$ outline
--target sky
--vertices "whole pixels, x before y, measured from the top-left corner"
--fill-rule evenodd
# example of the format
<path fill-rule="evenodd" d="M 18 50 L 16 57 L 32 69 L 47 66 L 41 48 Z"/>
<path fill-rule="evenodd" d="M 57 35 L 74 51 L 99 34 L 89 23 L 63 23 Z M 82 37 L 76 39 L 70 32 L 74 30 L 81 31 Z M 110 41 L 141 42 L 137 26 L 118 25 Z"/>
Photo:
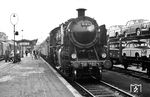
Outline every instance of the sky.
<path fill-rule="evenodd" d="M 16 31 L 20 32 L 19 33 L 19 34 L 20 35 L 16 36 L 16 40 L 24 39 L 28 39 L 30 40 L 34 39 L 38 39 L 38 43 L 40 43 L 45 40 L 48 35 L 49 35 L 50 31 L 64 22 L 71 18 L 75 18 L 77 17 L 77 13 L 76 9 L 79 8 L 86 8 L 87 10 L 85 14 L 87 16 L 89 16 L 95 19 L 99 25 L 105 24 L 107 28 L 108 27 L 114 25 L 125 25 L 127 21 L 134 19 L 146 19 L 150 20 L 150 14 L 149 10 L 150 8 L 149 4 L 150 2 L 149 0 L 1 0 L 0 3 L 0 32 L 5 32 L 8 37 L 8 39 L 13 39 L 13 26 L 10 21 L 10 18 L 12 13 L 16 13 L 18 17 L 18 22 L 16 25 Z"/>

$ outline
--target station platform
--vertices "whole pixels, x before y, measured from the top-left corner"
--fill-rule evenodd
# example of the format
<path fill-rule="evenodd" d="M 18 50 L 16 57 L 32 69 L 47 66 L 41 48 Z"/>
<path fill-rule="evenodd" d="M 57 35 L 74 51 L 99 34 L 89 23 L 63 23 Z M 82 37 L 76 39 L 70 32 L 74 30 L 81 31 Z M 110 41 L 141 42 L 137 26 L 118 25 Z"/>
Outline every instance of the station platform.
<path fill-rule="evenodd" d="M 31 56 L 27 56 L 21 59 L 23 60 L 19 63 L 15 63 L 15 64 L 11 62 L 6 63 L 3 61 L 0 62 L 0 97 L 82 97 L 77 90 L 76 90 L 59 74 L 46 62 L 41 58 L 37 59 L 33 59 Z"/>
<path fill-rule="evenodd" d="M 144 70 L 143 72 L 142 67 L 138 67 L 137 69 L 137 66 L 130 66 L 126 69 L 136 71 L 138 72 L 147 73 L 147 70 Z M 114 67 L 123 68 L 124 68 L 124 66 L 120 64 L 118 65 L 114 65 Z"/>

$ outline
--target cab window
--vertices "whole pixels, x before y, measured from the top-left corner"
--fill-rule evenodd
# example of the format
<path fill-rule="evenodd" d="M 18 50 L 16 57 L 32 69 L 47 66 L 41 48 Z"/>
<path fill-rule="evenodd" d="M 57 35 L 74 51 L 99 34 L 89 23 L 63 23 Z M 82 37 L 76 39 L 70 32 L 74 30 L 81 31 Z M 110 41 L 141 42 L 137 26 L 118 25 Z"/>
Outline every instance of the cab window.
<path fill-rule="evenodd" d="M 130 23 L 130 27 L 132 25 L 134 25 L 134 21 L 131 21 Z"/>
<path fill-rule="evenodd" d="M 126 25 L 127 26 L 131 25 L 130 24 L 130 21 L 128 21 Z"/>

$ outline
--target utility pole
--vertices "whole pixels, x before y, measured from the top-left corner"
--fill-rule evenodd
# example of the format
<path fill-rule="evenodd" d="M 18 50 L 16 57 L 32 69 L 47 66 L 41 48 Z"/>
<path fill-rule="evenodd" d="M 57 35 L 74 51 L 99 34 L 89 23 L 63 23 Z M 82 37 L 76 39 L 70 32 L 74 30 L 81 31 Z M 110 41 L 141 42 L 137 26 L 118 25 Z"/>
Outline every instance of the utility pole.
<path fill-rule="evenodd" d="M 13 63 L 17 62 L 16 61 L 16 51 L 15 48 L 16 50 L 15 45 L 15 35 L 18 35 L 18 33 L 19 32 L 15 31 L 15 27 L 18 22 L 18 17 L 16 13 L 12 13 L 14 14 L 11 14 L 10 20 L 12 25 L 13 25 L 14 31 L 13 30 L 14 34 L 14 62 Z"/>

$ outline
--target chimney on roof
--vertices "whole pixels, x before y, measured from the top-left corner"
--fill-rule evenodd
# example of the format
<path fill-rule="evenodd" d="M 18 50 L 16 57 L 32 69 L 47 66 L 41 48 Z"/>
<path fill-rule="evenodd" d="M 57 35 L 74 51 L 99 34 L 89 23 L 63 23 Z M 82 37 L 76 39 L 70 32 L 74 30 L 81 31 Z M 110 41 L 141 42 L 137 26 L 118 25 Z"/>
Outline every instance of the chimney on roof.
<path fill-rule="evenodd" d="M 80 8 L 75 10 L 79 11 L 78 12 L 78 17 L 84 17 L 85 15 L 85 13 L 86 9 L 82 8 Z"/>

